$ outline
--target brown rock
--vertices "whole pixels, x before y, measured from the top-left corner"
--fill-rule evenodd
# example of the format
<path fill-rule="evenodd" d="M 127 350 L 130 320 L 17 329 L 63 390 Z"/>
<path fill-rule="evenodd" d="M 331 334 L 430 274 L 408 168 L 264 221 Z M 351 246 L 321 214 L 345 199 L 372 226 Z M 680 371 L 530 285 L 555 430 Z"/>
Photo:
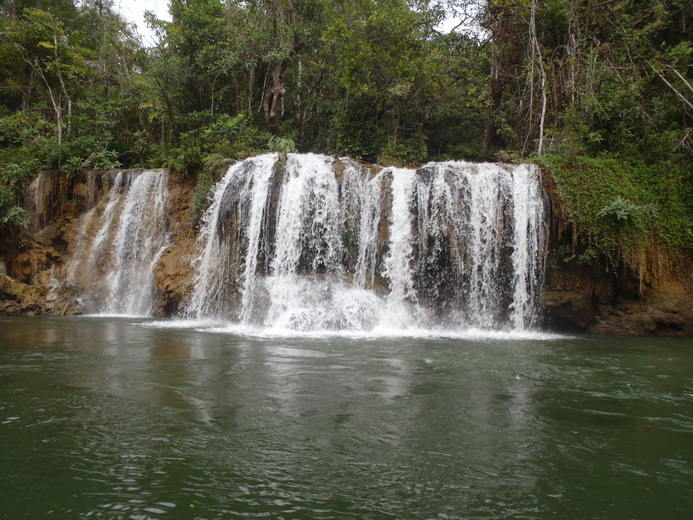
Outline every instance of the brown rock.
<path fill-rule="evenodd" d="M 184 309 L 190 295 L 192 283 L 195 273 L 192 263 L 196 255 L 196 234 L 191 225 L 192 218 L 190 209 L 190 205 L 195 187 L 195 179 L 171 172 L 169 179 L 171 217 L 171 224 L 173 240 L 171 244 L 162 255 L 154 269 L 156 289 L 159 295 L 155 313 L 160 316 L 170 316 L 178 314 Z"/>
<path fill-rule="evenodd" d="M 0 274 L 0 315 L 17 316 L 23 315 L 26 316 L 46 314 L 50 312 L 50 307 L 47 300 L 48 294 L 48 287 L 41 285 L 28 285 Z"/>
<path fill-rule="evenodd" d="M 168 248 L 161 257 L 154 270 L 156 287 L 159 297 L 157 305 L 156 314 L 162 316 L 169 316 L 178 314 L 184 308 L 190 293 L 195 272 L 191 265 L 194 255 L 194 240 L 176 242 Z"/>
<path fill-rule="evenodd" d="M 545 294 L 545 302 L 550 324 L 560 330 L 571 330 L 602 334 L 648 335 L 666 336 L 693 336 L 693 289 L 683 274 L 672 273 L 662 281 L 645 284 L 633 273 L 615 273 L 593 268 L 560 265 L 548 272 Z"/>

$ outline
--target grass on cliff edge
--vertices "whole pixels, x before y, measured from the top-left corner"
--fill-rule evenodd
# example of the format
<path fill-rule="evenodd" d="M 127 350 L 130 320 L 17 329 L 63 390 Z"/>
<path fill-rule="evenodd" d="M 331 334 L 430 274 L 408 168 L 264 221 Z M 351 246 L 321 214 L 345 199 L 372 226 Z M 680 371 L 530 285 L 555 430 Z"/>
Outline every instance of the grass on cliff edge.
<path fill-rule="evenodd" d="M 640 257 L 652 247 L 688 257 L 693 251 L 693 173 L 690 161 L 684 161 L 682 165 L 674 165 L 669 162 L 650 164 L 638 159 L 627 160 L 609 155 L 592 157 L 545 155 L 537 160 L 554 181 L 568 218 L 581 236 L 586 237 L 591 247 L 613 260 L 623 259 L 628 264 L 632 258 Z"/>

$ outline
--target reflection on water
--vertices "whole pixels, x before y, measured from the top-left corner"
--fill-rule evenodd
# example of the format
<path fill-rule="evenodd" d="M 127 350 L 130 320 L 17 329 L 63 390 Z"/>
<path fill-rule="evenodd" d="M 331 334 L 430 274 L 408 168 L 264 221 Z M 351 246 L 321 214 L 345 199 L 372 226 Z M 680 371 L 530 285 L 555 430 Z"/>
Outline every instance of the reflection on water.
<path fill-rule="evenodd" d="M 3 511 L 7 518 L 235 518 L 624 518 L 687 518 L 693 505 L 693 346 L 690 341 L 593 338 L 378 338 L 263 336 L 226 331 L 218 324 L 174 324 L 130 318 L 0 318 L 0 488 L 4 490 Z"/>

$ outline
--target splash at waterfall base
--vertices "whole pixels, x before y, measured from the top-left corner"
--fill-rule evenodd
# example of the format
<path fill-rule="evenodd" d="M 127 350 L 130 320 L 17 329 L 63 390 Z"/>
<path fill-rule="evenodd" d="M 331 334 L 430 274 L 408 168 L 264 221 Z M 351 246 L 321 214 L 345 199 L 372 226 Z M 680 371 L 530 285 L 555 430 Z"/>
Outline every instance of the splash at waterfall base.
<path fill-rule="evenodd" d="M 34 232 L 22 238 L 26 250 L 13 256 L 2 250 L 12 281 L 55 286 L 45 307 L 23 312 L 15 297 L 0 296 L 15 306 L 0 308 L 5 314 L 56 313 L 123 313 L 221 320 L 253 326 L 305 330 L 365 330 L 411 327 L 447 329 L 467 328 L 524 330 L 537 327 L 594 332 L 674 335 L 691 335 L 691 289 L 675 277 L 658 284 L 643 285 L 628 273 L 609 274 L 593 266 L 562 265 L 551 261 L 553 237 L 548 236 L 552 215 L 534 167 L 504 165 L 430 164 L 416 171 L 365 165 L 351 160 L 309 155 L 290 155 L 284 161 L 273 155 L 253 158 L 234 165 L 218 184 L 209 210 L 197 229 L 193 229 L 190 207 L 195 179 L 163 170 L 124 172 L 89 172 L 70 180 L 45 174 L 33 206 Z M 131 218 L 129 228 L 123 216 L 140 206 L 149 218 L 150 231 L 140 234 L 143 217 Z M 130 298 L 134 286 L 143 291 Z"/>

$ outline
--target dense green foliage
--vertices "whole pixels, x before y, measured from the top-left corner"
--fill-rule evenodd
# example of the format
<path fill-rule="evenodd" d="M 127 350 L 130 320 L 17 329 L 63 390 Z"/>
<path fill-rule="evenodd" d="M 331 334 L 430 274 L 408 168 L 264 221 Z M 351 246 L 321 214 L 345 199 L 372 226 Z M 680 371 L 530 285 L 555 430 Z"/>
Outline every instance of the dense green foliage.
<path fill-rule="evenodd" d="M 307 151 L 340 154 L 391 164 L 414 164 L 436 159 L 489 160 L 498 156 L 517 160 L 536 156 L 553 174 L 571 219 L 600 252 L 655 242 L 667 247 L 691 251 L 693 135 L 692 41 L 693 5 L 687 0 L 263 0 L 171 0 L 171 22 L 148 18 L 158 35 L 158 45 L 146 49 L 108 1 L 95 3 L 66 0 L 0 0 L 0 224 L 21 222 L 21 198 L 37 169 L 58 168 L 68 175 L 85 168 L 167 166 L 192 173 L 202 171 L 194 205 L 198 213 L 204 208 L 210 187 L 229 160 L 265 151 Z M 456 30 L 441 30 L 441 22 L 458 23 Z"/>
<path fill-rule="evenodd" d="M 690 172 L 665 161 L 650 165 L 635 157 L 628 160 L 617 159 L 608 153 L 595 157 L 577 157 L 545 155 L 540 159 L 541 164 L 550 172 L 568 212 L 568 216 L 582 234 L 586 235 L 589 247 L 594 252 L 620 253 L 630 264 L 642 260 L 642 253 L 651 247 L 683 251 L 693 251 L 693 214 L 690 209 L 693 199 L 693 185 L 690 181 Z"/>

